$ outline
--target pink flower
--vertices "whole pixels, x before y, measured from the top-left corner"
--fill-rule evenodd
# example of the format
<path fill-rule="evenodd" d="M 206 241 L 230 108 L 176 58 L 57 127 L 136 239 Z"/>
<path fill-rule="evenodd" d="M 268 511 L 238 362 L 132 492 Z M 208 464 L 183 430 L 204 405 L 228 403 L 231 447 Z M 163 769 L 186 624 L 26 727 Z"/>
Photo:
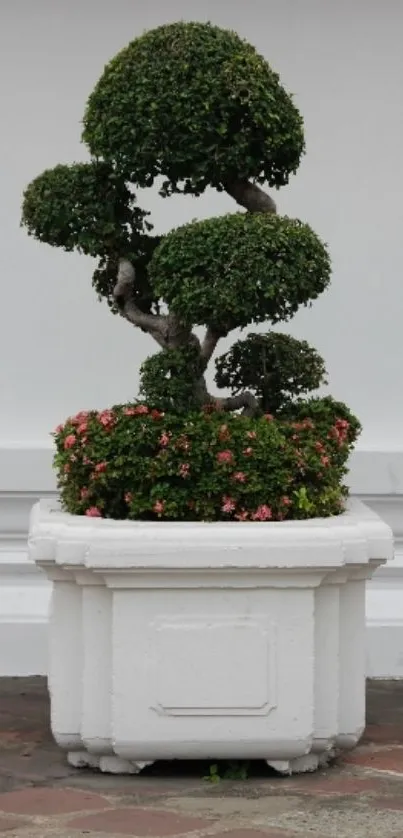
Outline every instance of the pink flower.
<path fill-rule="evenodd" d="M 88 508 L 84 514 L 88 517 L 102 517 L 102 515 L 100 511 L 97 507 L 93 506 L 93 507 Z"/>
<path fill-rule="evenodd" d="M 98 414 L 98 418 L 103 427 L 107 429 L 111 429 L 115 423 L 115 417 L 112 410 L 104 410 Z"/>
<path fill-rule="evenodd" d="M 233 479 L 238 482 L 243 483 L 245 483 L 247 479 L 247 477 L 245 473 L 241 471 L 237 472 L 236 471 L 233 475 Z"/>
<path fill-rule="evenodd" d="M 64 427 L 64 425 L 62 424 L 60 424 L 55 428 L 54 433 L 54 434 L 58 435 L 59 434 L 63 431 Z"/>
<path fill-rule="evenodd" d="M 270 507 L 264 504 L 260 506 L 252 516 L 253 520 L 260 521 L 264 521 L 272 519 L 272 511 Z"/>
<path fill-rule="evenodd" d="M 125 501 L 128 505 L 130 505 L 133 499 L 133 495 L 131 492 L 127 492 L 124 497 Z"/>
<path fill-rule="evenodd" d="M 73 419 L 74 424 L 81 424 L 81 422 L 86 421 L 89 415 L 89 411 L 80 411 Z"/>
<path fill-rule="evenodd" d="M 106 462 L 102 462 L 95 465 L 95 471 L 97 474 L 105 472 L 107 467 L 107 463 Z"/>
<path fill-rule="evenodd" d="M 224 496 L 222 500 L 223 501 L 222 506 L 221 508 L 224 513 L 228 514 L 232 513 L 235 509 L 236 505 L 233 499 L 229 497 L 225 496 Z"/>
<path fill-rule="evenodd" d="M 87 431 L 88 427 L 88 423 L 86 421 L 84 422 L 83 422 L 78 426 L 77 431 L 78 434 L 85 434 Z"/>
<path fill-rule="evenodd" d="M 153 507 L 153 511 L 158 515 L 160 515 L 164 512 L 165 506 L 165 501 L 157 500 L 159 501 L 156 501 Z"/>
<path fill-rule="evenodd" d="M 322 452 L 324 450 L 324 446 L 322 442 L 318 441 L 316 441 L 315 444 L 315 448 L 318 452 Z"/>
<path fill-rule="evenodd" d="M 163 418 L 165 414 L 162 412 L 156 409 L 153 409 L 151 412 L 151 416 L 153 420 L 158 420 Z"/>
<path fill-rule="evenodd" d="M 83 461 L 84 465 L 91 465 L 92 463 L 88 456 L 84 456 Z"/>
<path fill-rule="evenodd" d="M 321 456 L 321 461 L 322 465 L 327 466 L 329 466 L 330 462 L 330 460 L 328 456 L 324 455 Z"/>
<path fill-rule="evenodd" d="M 146 415 L 149 413 L 149 409 L 146 405 L 140 404 L 142 405 L 124 407 L 123 411 L 124 415 L 129 416 L 142 415 Z"/>
<path fill-rule="evenodd" d="M 220 463 L 228 463 L 232 462 L 233 458 L 233 453 L 229 450 L 224 450 L 217 453 L 217 461 Z"/>
<path fill-rule="evenodd" d="M 190 467 L 190 463 L 182 463 L 179 469 L 179 473 L 181 477 L 185 478 L 189 476 Z"/>
<path fill-rule="evenodd" d="M 273 415 L 269 413 L 265 413 L 267 414 L 264 414 L 264 418 L 268 421 L 273 421 L 274 419 Z"/>
<path fill-rule="evenodd" d="M 328 437 L 333 438 L 337 440 L 340 446 L 347 440 L 349 424 L 348 420 L 337 419 L 334 425 L 329 432 Z"/>
<path fill-rule="evenodd" d="M 84 487 L 83 489 L 82 487 L 80 494 L 80 498 L 83 500 L 87 498 L 89 494 L 89 489 Z"/>
<path fill-rule="evenodd" d="M 247 437 L 250 439 L 256 439 L 257 437 L 257 433 L 254 431 L 248 431 L 247 433 Z"/>
<path fill-rule="evenodd" d="M 235 516 L 236 520 L 240 521 L 244 521 L 248 519 L 249 515 L 249 513 L 248 512 L 244 510 L 240 510 Z"/>
<path fill-rule="evenodd" d="M 289 497 L 285 496 L 281 499 L 281 501 L 282 505 L 286 506 L 290 506 L 292 502 L 291 501 Z"/>
<path fill-rule="evenodd" d="M 163 432 L 159 438 L 159 442 L 160 446 L 164 447 L 168 447 L 171 438 L 171 434 L 166 432 Z"/>
<path fill-rule="evenodd" d="M 251 456 L 253 453 L 253 449 L 252 447 L 248 447 L 242 452 L 247 456 Z"/>
<path fill-rule="evenodd" d="M 296 430 L 301 431 L 299 430 L 313 429 L 314 427 L 312 420 L 308 419 L 304 419 L 304 420 L 300 422 L 296 422 L 292 423 L 292 425 Z"/>
<path fill-rule="evenodd" d="M 69 434 L 65 439 L 64 443 L 64 447 L 65 449 L 69 449 L 73 447 L 75 445 L 76 441 L 76 436 L 73 434 Z"/>

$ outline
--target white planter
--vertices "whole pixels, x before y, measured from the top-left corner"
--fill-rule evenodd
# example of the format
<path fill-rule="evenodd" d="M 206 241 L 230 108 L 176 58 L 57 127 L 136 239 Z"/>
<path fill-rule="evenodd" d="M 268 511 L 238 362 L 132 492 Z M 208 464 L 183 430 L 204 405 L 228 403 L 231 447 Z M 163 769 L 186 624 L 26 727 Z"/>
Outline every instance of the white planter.
<path fill-rule="evenodd" d="M 31 556 L 53 581 L 49 672 L 52 730 L 57 743 L 68 752 L 72 765 L 91 765 L 105 771 L 134 773 L 156 759 L 264 759 L 282 772 L 313 770 L 338 749 L 353 747 L 362 734 L 365 718 L 365 583 L 377 566 L 393 556 L 392 530 L 359 501 L 350 501 L 348 512 L 336 518 L 276 523 L 166 523 L 122 522 L 73 516 L 61 512 L 55 504 L 42 500 L 32 511 L 29 543 Z"/>

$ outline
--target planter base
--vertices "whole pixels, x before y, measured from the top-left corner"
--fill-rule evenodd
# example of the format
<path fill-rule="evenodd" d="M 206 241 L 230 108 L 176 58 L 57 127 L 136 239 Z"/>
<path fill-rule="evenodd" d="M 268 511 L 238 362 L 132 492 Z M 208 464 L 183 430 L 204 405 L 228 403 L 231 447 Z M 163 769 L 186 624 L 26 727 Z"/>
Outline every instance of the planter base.
<path fill-rule="evenodd" d="M 318 755 L 310 753 L 302 757 L 296 758 L 295 760 L 285 761 L 266 761 L 268 766 L 272 768 L 282 775 L 288 775 L 312 772 L 316 771 L 321 763 Z"/>
<path fill-rule="evenodd" d="M 145 768 L 153 764 L 153 762 L 134 762 L 114 756 L 97 756 L 86 751 L 72 751 L 67 753 L 67 763 L 76 769 L 85 768 L 91 768 L 102 773 L 122 775 L 137 775 Z M 318 767 L 323 767 L 336 758 L 337 754 L 334 750 L 318 754 L 311 753 L 293 760 L 265 760 L 268 766 L 283 775 L 290 775 L 317 771 Z"/>
<path fill-rule="evenodd" d="M 146 767 L 152 764 L 152 762 L 132 762 L 113 756 L 95 756 L 86 751 L 72 751 L 67 753 L 67 760 L 68 764 L 75 768 L 90 768 L 98 770 L 103 773 L 122 775 L 137 775 Z"/>
<path fill-rule="evenodd" d="M 359 501 L 350 502 L 348 511 L 337 518 L 275 523 L 181 524 L 116 521 L 70 516 L 47 501 L 36 505 L 31 517 L 30 554 L 53 582 L 50 639 L 49 681 L 52 733 L 73 766 L 92 767 L 104 772 L 135 774 L 156 760 L 263 760 L 283 774 L 313 771 L 341 749 L 355 747 L 365 724 L 365 585 L 377 566 L 394 556 L 391 529 Z"/>

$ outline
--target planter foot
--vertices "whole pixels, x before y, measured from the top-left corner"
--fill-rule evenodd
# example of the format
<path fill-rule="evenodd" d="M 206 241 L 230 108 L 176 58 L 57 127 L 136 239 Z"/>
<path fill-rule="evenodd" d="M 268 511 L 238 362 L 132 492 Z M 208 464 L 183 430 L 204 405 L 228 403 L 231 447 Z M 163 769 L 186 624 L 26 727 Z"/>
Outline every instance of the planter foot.
<path fill-rule="evenodd" d="M 326 751 L 325 751 L 318 755 L 319 767 L 325 767 L 336 758 L 338 753 L 335 748 L 332 748 Z"/>
<path fill-rule="evenodd" d="M 275 770 L 280 774 L 287 775 L 316 771 L 319 765 L 319 757 L 316 755 L 311 753 L 291 760 L 266 760 L 267 765 Z"/>
<path fill-rule="evenodd" d="M 100 758 L 99 768 L 102 773 L 121 774 L 129 774 L 133 775 L 138 774 L 146 767 L 152 764 L 152 762 L 130 761 L 114 756 L 106 756 Z"/>
<path fill-rule="evenodd" d="M 133 775 L 138 774 L 146 767 L 153 762 L 130 761 L 113 755 L 100 756 L 96 756 L 85 751 L 70 751 L 67 755 L 67 760 L 69 765 L 77 769 L 84 768 L 90 768 L 95 769 L 103 773 Z"/>
<path fill-rule="evenodd" d="M 67 761 L 69 765 L 75 768 L 90 768 L 99 769 L 100 758 L 94 755 L 90 754 L 86 751 L 71 751 L 67 753 Z"/>

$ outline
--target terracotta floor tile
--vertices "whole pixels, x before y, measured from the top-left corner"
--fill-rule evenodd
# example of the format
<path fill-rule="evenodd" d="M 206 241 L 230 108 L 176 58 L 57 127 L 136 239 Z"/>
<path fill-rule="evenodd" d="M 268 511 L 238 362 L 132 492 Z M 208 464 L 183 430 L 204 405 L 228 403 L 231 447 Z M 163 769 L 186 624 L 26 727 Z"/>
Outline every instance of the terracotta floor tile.
<path fill-rule="evenodd" d="M 29 826 L 29 822 L 15 819 L 5 818 L 0 817 L 0 833 L 8 832 L 13 829 L 19 829 L 20 831 L 25 827 Z"/>
<path fill-rule="evenodd" d="M 120 808 L 96 815 L 81 817 L 70 822 L 69 826 L 77 829 L 134 836 L 173 836 L 204 829 L 212 824 L 211 820 L 189 817 L 166 811 L 156 811 L 148 809 L 130 808 Z"/>
<path fill-rule="evenodd" d="M 0 795 L 0 812 L 28 815 L 54 815 L 105 809 L 109 806 L 109 802 L 99 795 L 73 790 L 53 788 L 28 788 L 6 793 Z"/>
<path fill-rule="evenodd" d="M 403 747 L 389 747 L 375 750 L 367 749 L 358 750 L 353 752 L 344 759 L 344 762 L 355 765 L 377 770 L 394 771 L 392 772 L 403 773 Z"/>

